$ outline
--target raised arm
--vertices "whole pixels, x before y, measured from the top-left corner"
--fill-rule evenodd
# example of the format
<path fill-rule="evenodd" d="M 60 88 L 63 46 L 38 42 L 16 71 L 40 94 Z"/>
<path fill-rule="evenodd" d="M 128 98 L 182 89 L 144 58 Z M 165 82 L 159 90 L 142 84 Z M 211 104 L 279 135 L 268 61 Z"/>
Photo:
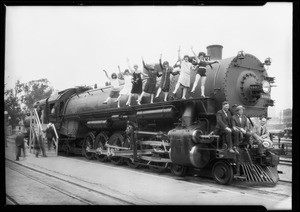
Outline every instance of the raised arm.
<path fill-rule="evenodd" d="M 181 63 L 180 51 L 180 47 L 179 45 L 178 54 L 178 59 Z"/>
<path fill-rule="evenodd" d="M 108 79 L 111 80 L 111 79 L 108 75 L 106 71 L 107 70 L 103 70 L 103 71 Z"/>
<path fill-rule="evenodd" d="M 160 56 L 159 62 L 161 69 L 163 69 L 164 68 L 161 61 L 162 55 L 161 53 Z"/>
<path fill-rule="evenodd" d="M 143 56 L 142 59 L 143 66 L 148 72 L 149 70 L 144 61 Z"/>
<path fill-rule="evenodd" d="M 119 70 L 118 78 L 120 79 L 124 79 L 124 77 L 123 72 L 122 74 L 119 64 L 118 66 L 118 72 Z"/>
<path fill-rule="evenodd" d="M 199 60 L 199 59 L 193 49 L 193 46 L 191 46 L 191 50 L 194 55 L 197 62 L 198 64 Z"/>
<path fill-rule="evenodd" d="M 132 74 L 134 71 L 133 67 L 132 69 L 129 63 L 129 59 L 127 58 L 126 57 L 128 67 Z"/>

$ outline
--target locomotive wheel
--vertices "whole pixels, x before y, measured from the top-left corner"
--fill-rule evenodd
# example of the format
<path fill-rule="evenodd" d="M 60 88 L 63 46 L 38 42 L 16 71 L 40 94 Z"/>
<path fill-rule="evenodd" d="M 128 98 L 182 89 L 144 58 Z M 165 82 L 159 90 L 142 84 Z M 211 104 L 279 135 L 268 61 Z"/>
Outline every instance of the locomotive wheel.
<path fill-rule="evenodd" d="M 188 168 L 185 166 L 179 165 L 172 163 L 170 168 L 172 173 L 176 176 L 183 177 L 185 176 Z"/>
<path fill-rule="evenodd" d="M 114 133 L 109 139 L 108 143 L 110 144 L 108 145 L 112 145 L 122 147 L 123 145 L 124 138 L 122 134 L 120 133 Z M 124 158 L 120 157 L 116 157 L 114 156 L 110 158 L 110 160 L 113 164 L 118 165 L 122 165 L 124 162 Z"/>
<path fill-rule="evenodd" d="M 104 150 L 108 148 L 105 147 L 106 141 L 107 143 L 108 138 L 104 133 L 100 133 L 96 136 L 95 141 L 95 149 L 100 148 Z M 103 155 L 95 154 L 96 159 L 102 162 L 106 162 L 108 159 L 107 155 Z"/>
<path fill-rule="evenodd" d="M 233 179 L 233 170 L 232 168 L 227 162 L 223 161 L 219 161 L 215 163 L 212 170 L 212 175 L 215 181 L 220 184 L 226 185 L 231 183 Z"/>
<path fill-rule="evenodd" d="M 129 158 L 126 158 L 125 161 L 128 166 L 132 168 L 136 169 L 140 167 L 140 165 L 134 162 Z"/>
<path fill-rule="evenodd" d="M 87 148 L 92 149 L 94 145 L 95 137 L 95 135 L 91 132 L 89 133 L 88 133 L 84 140 L 83 151 L 84 156 L 89 160 L 90 160 L 94 157 L 94 153 L 90 152 L 87 152 Z"/>

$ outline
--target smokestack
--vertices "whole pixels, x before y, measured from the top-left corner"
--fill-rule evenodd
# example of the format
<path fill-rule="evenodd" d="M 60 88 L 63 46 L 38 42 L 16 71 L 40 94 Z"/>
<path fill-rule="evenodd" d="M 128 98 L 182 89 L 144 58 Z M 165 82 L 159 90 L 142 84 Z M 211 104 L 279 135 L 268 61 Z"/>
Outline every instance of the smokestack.
<path fill-rule="evenodd" d="M 211 57 L 209 58 L 212 60 L 221 60 L 222 58 L 222 52 L 223 46 L 221 45 L 209 45 L 211 46 L 207 46 L 207 55 Z"/>

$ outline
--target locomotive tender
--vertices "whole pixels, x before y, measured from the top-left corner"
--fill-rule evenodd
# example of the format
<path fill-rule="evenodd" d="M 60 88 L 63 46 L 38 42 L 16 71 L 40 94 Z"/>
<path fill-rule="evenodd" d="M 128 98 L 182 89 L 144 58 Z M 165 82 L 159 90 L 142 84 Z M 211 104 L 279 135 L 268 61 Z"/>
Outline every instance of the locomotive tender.
<path fill-rule="evenodd" d="M 125 106 L 125 98 L 120 100 L 121 107 L 117 108 L 117 103 L 113 99 L 106 104 L 102 104 L 108 96 L 111 90 L 110 86 L 94 89 L 80 87 L 67 89 L 40 101 L 40 105 L 45 108 L 47 122 L 54 123 L 59 135 L 59 150 L 68 153 L 81 153 L 88 159 L 96 158 L 100 161 L 110 161 L 115 164 L 126 163 L 130 166 L 136 168 L 142 165 L 147 166 L 154 171 L 162 171 L 168 168 L 177 176 L 183 176 L 191 170 L 197 170 L 201 173 L 208 170 L 215 181 L 221 184 L 230 184 L 233 179 L 239 179 L 249 183 L 268 185 L 275 185 L 279 179 L 277 169 L 279 158 L 270 148 L 266 146 L 264 156 L 259 156 L 256 145 L 240 145 L 238 155 L 222 148 L 223 137 L 213 133 L 216 122 L 216 112 L 221 109 L 222 101 L 228 101 L 231 106 L 242 105 L 246 108 L 244 114 L 249 117 L 256 117 L 267 116 L 267 109 L 275 103 L 270 99 L 271 84 L 274 83 L 274 78 L 268 76 L 265 65 L 270 65 L 270 60 L 266 59 L 264 63 L 260 62 L 255 56 L 241 52 L 230 58 L 222 59 L 222 45 L 209 45 L 206 51 L 210 59 L 219 60 L 219 64 L 214 64 L 207 68 L 206 97 L 200 97 L 200 85 L 198 85 L 194 94 L 187 94 L 187 99 L 183 100 L 176 98 L 167 102 L 163 102 L 163 93 L 155 103 L 150 104 L 150 98 L 145 94 L 141 105 L 137 105 L 135 100 L 131 106 Z M 170 94 L 174 89 L 178 76 L 171 76 Z M 194 81 L 196 72 L 191 72 L 191 88 Z M 175 96 L 180 97 L 182 92 L 180 89 Z M 161 71 L 160 66 L 154 66 Z M 54 113 L 49 112 L 54 108 Z"/>

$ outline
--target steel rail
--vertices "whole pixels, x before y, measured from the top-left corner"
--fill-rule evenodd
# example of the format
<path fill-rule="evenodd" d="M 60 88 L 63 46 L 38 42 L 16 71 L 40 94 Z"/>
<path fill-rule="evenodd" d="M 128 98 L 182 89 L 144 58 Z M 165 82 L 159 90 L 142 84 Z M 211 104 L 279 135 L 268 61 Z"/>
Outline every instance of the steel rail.
<path fill-rule="evenodd" d="M 59 177 L 36 169 L 31 167 L 26 166 L 22 164 L 16 162 L 10 159 L 6 158 L 6 160 L 16 165 L 18 165 L 21 167 L 26 168 L 33 171 L 53 178 L 81 188 L 86 190 L 90 192 L 93 192 L 97 194 L 102 195 L 126 204 L 132 205 L 136 204 L 135 203 L 124 200 L 120 198 L 116 197 L 110 195 L 96 190 L 92 188 L 87 187 L 79 184 Z M 23 171 L 14 170 L 13 168 L 9 167 L 7 167 L 23 175 L 49 187 L 60 192 L 65 194 L 66 195 L 79 200 L 80 201 L 84 202 L 89 205 L 95 205 L 95 204 L 74 195 L 68 193 L 60 189 L 48 184 L 34 178 L 23 173 L 20 173 Z"/>

